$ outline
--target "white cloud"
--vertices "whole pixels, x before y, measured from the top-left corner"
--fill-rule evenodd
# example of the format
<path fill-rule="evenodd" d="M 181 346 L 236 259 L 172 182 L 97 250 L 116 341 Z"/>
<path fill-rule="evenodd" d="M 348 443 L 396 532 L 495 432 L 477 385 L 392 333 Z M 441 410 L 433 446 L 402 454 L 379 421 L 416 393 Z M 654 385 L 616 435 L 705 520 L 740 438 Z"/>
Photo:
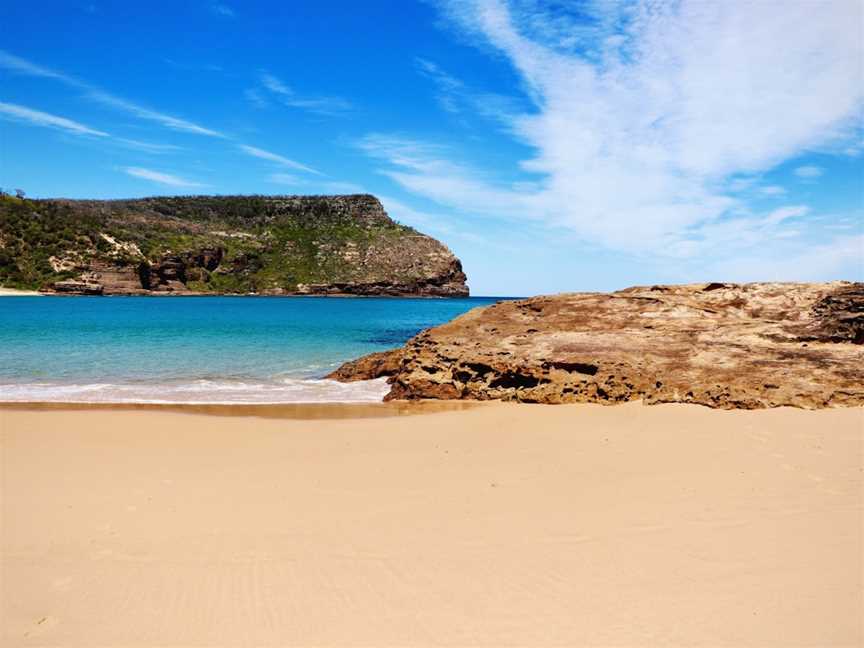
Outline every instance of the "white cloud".
<path fill-rule="evenodd" d="M 55 79 L 71 85 L 82 86 L 81 82 L 73 78 L 63 74 L 38 65 L 4 51 L 0 49 L 0 67 L 7 69 L 16 73 L 31 76 Z"/>
<path fill-rule="evenodd" d="M 801 205 L 795 206 L 786 206 L 772 211 L 763 221 L 767 225 L 775 225 L 792 218 L 797 218 L 805 215 L 811 211 L 809 207 Z"/>
<path fill-rule="evenodd" d="M 388 166 L 381 172 L 411 191 L 458 210 L 486 214 L 493 214 L 497 217 L 527 219 L 539 217 L 536 207 L 537 194 L 530 189 L 524 192 L 512 185 L 495 185 L 475 170 L 451 161 L 452 152 L 444 146 L 386 134 L 370 134 L 355 144 L 368 155 L 386 162 Z"/>
<path fill-rule="evenodd" d="M 432 80 L 438 88 L 437 100 L 440 106 L 447 112 L 458 113 L 462 111 L 461 97 L 465 92 L 465 87 L 463 82 L 443 70 L 434 62 L 418 57 L 415 61 L 417 69 L 426 77 Z"/>
<path fill-rule="evenodd" d="M 817 166 L 809 165 L 799 167 L 794 170 L 795 175 L 801 178 L 808 179 L 813 179 L 819 177 L 823 174 L 823 169 Z"/>
<path fill-rule="evenodd" d="M 155 111 L 102 90 L 90 84 L 65 74 L 51 70 L 0 50 L 0 67 L 19 74 L 53 79 L 84 92 L 86 97 L 101 104 L 129 113 L 141 119 L 152 121 L 156 122 L 172 130 L 219 138 L 226 138 L 224 134 L 183 119 Z"/>
<path fill-rule="evenodd" d="M 123 138 L 114 138 L 113 141 L 125 147 L 147 153 L 168 153 L 182 150 L 182 147 L 174 145 L 151 143 L 138 140 Z"/>
<path fill-rule="evenodd" d="M 207 185 L 193 181 L 174 175 L 166 173 L 138 167 L 125 167 L 123 171 L 131 176 L 164 185 L 177 188 L 188 188 L 205 187 Z"/>
<path fill-rule="evenodd" d="M 290 96 L 294 94 L 279 78 L 267 73 L 262 73 L 261 78 L 262 85 L 269 90 L 274 93 L 285 96 Z"/>
<path fill-rule="evenodd" d="M 18 121 L 23 121 L 34 125 L 52 128 L 79 135 L 102 137 L 109 137 L 108 133 L 91 128 L 73 120 L 14 104 L 0 102 L 0 116 Z"/>
<path fill-rule="evenodd" d="M 773 239 L 784 220 L 749 211 L 743 197 L 727 193 L 734 178 L 751 177 L 809 150 L 842 142 L 853 136 L 862 105 L 860 5 L 853 1 L 785 3 L 777 1 L 706 3 L 701 0 L 588 3 L 578 9 L 594 20 L 544 10 L 538 2 L 493 0 L 444 0 L 441 7 L 461 28 L 504 56 L 518 74 L 535 110 L 511 117 L 510 128 L 535 154 L 519 165 L 535 179 L 523 185 L 496 182 L 487 174 L 452 162 L 453 155 L 415 141 L 409 148 L 379 136 L 360 144 L 368 153 L 386 161 L 384 172 L 408 190 L 465 212 L 540 219 L 550 225 L 570 227 L 584 240 L 622 251 L 662 255 L 736 254 L 744 246 Z M 735 236 L 727 223 L 747 233 Z M 718 250 L 712 235 L 727 246 Z"/>
<path fill-rule="evenodd" d="M 474 246 L 479 246 L 504 249 L 503 245 L 468 231 L 463 227 L 456 225 L 453 218 L 443 214 L 426 212 L 416 209 L 397 199 L 390 196 L 381 195 L 378 196 L 390 217 L 401 223 L 415 228 L 426 233 L 431 232 L 451 240 L 460 239 Z M 509 249 L 508 252 L 519 252 L 514 249 Z"/>
<path fill-rule="evenodd" d="M 764 195 L 771 196 L 778 196 L 783 195 L 787 193 L 785 188 L 781 186 L 775 185 L 771 185 L 760 188 L 760 192 Z"/>
<path fill-rule="evenodd" d="M 319 171 L 295 161 L 274 153 L 258 148 L 242 144 L 237 147 L 246 154 L 257 158 L 266 160 L 284 166 L 309 173 L 321 175 Z"/>
<path fill-rule="evenodd" d="M 340 97 L 312 97 L 299 95 L 279 78 L 271 74 L 265 72 L 260 75 L 260 80 L 262 87 L 274 94 L 280 103 L 286 106 L 301 109 L 316 114 L 328 116 L 337 116 L 349 111 L 354 107 L 350 102 Z"/>
<path fill-rule="evenodd" d="M 0 118 L 28 123 L 33 125 L 55 129 L 78 135 L 104 138 L 114 144 L 127 148 L 153 154 L 173 152 L 182 150 L 180 146 L 173 145 L 152 143 L 144 141 L 113 136 L 106 132 L 89 127 L 70 119 L 18 105 L 0 102 Z"/>
<path fill-rule="evenodd" d="M 86 95 L 97 102 L 132 114 L 142 119 L 156 122 L 172 130 L 219 138 L 226 137 L 222 133 L 198 125 L 189 121 L 154 111 L 100 90 L 92 90 Z"/>

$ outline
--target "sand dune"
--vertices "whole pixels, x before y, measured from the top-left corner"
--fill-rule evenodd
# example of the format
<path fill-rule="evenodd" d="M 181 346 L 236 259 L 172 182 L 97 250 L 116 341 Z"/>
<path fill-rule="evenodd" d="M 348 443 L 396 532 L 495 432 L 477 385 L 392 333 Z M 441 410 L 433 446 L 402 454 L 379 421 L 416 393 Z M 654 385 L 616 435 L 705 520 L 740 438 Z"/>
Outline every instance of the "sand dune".
<path fill-rule="evenodd" d="M 496 404 L 406 417 L 320 420 L 211 416 L 163 411 L 2 411 L 2 629 L 4 646 L 662 646 L 854 646 L 862 644 L 862 450 L 864 410 L 716 411 L 694 406 L 527 406 Z"/>

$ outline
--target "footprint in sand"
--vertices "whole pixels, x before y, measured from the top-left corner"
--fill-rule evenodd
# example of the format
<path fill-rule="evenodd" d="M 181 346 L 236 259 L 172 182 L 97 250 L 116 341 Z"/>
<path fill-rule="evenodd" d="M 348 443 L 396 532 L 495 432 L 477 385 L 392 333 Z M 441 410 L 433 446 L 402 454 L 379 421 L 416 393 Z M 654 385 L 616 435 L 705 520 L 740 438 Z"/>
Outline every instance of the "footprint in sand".
<path fill-rule="evenodd" d="M 59 619 L 57 617 L 49 616 L 44 616 L 37 620 L 31 629 L 24 633 L 24 637 L 35 637 L 43 635 L 52 629 L 59 623 Z"/>

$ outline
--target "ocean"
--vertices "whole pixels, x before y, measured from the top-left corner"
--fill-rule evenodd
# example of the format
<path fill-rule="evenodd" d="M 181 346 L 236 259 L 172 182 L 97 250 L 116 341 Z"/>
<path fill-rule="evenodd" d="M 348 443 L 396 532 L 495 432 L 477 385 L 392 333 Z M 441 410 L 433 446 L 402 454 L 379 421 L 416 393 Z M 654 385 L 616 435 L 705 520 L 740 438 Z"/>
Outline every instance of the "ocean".
<path fill-rule="evenodd" d="M 491 304 L 501 298 L 430 299 L 409 298 L 217 297 L 26 297 L 0 298 L 0 401 L 9 402 L 222 403 L 379 402 L 388 389 L 384 380 L 342 384 L 321 378 L 341 363 L 368 353 L 398 347 L 422 329 L 441 324 L 475 307 Z"/>

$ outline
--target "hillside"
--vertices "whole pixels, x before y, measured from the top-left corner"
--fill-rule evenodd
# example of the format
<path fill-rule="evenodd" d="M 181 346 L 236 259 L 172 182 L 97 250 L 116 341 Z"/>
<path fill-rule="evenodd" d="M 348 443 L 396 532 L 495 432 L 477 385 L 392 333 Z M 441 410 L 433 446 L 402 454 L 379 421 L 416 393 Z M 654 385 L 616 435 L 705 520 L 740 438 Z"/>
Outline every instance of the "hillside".
<path fill-rule="evenodd" d="M 376 197 L 369 195 L 329 196 L 220 196 L 158 197 L 130 200 L 32 200 L 0 195 L 0 282 L 2 286 L 71 294 L 320 294 L 466 296 L 468 292 L 460 261 L 441 242 L 391 220 Z"/>

